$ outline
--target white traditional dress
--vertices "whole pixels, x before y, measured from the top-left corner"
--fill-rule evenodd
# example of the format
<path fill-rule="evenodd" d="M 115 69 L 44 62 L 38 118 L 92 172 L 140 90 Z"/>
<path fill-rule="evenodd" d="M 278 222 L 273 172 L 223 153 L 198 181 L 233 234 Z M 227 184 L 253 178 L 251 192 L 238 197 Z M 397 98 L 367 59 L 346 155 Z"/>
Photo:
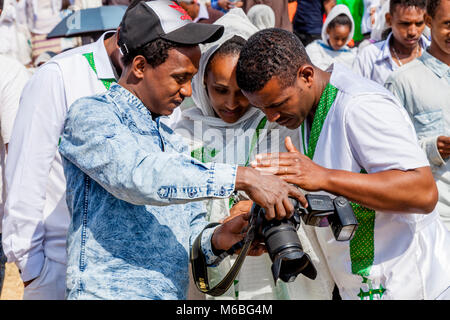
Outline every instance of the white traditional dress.
<path fill-rule="evenodd" d="M 299 138 L 296 130 L 290 130 L 275 123 L 268 122 L 262 112 L 252 107 L 235 123 L 227 123 L 215 116 L 204 84 L 205 68 L 211 56 L 225 42 L 236 35 L 246 39 L 259 30 L 249 20 L 241 9 L 233 9 L 214 23 L 226 26 L 224 35 L 216 42 L 201 46 L 202 56 L 200 60 L 199 70 L 193 79 L 193 99 L 196 105 L 182 112 L 182 118 L 174 127 L 175 132 L 185 136 L 192 147 L 192 156 L 207 162 L 221 162 L 237 164 L 241 166 L 247 165 L 257 153 L 274 152 L 286 152 L 283 139 L 290 135 L 295 146 L 299 147 Z M 271 260 L 267 253 L 258 257 L 247 257 L 242 267 L 237 280 L 227 293 L 221 298 L 240 299 L 331 299 L 334 284 L 332 280 L 316 237 L 311 227 L 302 225 L 298 232 L 304 251 L 308 253 L 318 272 L 317 278 L 313 281 L 300 274 L 294 282 L 287 284 L 279 280 L 275 286 L 271 271 Z M 216 222 L 228 216 L 230 204 L 228 199 L 207 200 L 208 218 L 211 222 Z M 235 260 L 227 258 L 229 262 L 223 261 L 217 268 L 217 277 L 222 278 Z"/>
<path fill-rule="evenodd" d="M 419 214 L 396 213 L 370 210 L 354 205 L 354 209 L 359 223 L 355 236 L 351 241 L 337 242 L 329 228 L 316 228 L 315 230 L 326 256 L 329 267 L 343 299 L 436 299 L 446 297 L 450 292 L 450 234 L 440 220 L 436 209 L 427 215 Z M 327 115 L 316 110 L 316 115 L 321 114 L 325 117 L 312 158 L 315 163 L 327 168 L 368 174 L 390 170 L 400 170 L 404 171 L 429 165 L 426 155 L 419 146 L 414 129 L 408 115 L 392 94 L 376 83 L 356 75 L 342 65 L 334 64 L 329 84 L 337 90 L 334 101 L 329 101 L 330 107 Z M 299 132 L 303 138 L 302 151 L 307 154 L 309 150 L 308 142 L 316 135 L 313 121 L 312 130 L 305 124 Z"/>

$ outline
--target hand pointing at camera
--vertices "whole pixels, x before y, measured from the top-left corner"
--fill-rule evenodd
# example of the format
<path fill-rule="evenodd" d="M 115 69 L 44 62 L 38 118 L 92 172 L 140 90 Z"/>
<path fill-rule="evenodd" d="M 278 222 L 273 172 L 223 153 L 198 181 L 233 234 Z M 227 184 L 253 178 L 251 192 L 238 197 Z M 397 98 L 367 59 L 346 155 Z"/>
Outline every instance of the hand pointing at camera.
<path fill-rule="evenodd" d="M 327 169 L 318 165 L 297 150 L 293 144 L 290 137 L 286 137 L 285 141 L 285 145 L 288 152 L 282 153 L 269 153 L 256 155 L 255 159 L 251 164 L 253 167 L 263 173 L 270 173 L 278 176 L 288 183 L 294 184 L 308 191 L 317 191 L 323 189 L 324 182 L 326 181 Z"/>

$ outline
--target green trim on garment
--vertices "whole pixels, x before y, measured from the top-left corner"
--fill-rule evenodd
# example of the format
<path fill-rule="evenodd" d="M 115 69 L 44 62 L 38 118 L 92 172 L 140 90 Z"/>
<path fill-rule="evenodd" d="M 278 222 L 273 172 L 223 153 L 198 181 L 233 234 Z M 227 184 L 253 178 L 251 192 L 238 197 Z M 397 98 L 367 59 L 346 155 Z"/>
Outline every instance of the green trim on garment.
<path fill-rule="evenodd" d="M 305 147 L 304 128 L 304 121 L 301 126 L 302 134 L 302 140 L 304 148 L 305 154 L 311 159 L 313 159 L 315 151 L 316 146 L 321 132 L 327 115 L 335 99 L 338 92 L 338 89 L 330 84 L 327 84 L 320 98 L 318 106 L 315 113 L 311 129 L 309 141 L 308 146 L 307 152 Z"/>
<path fill-rule="evenodd" d="M 97 72 L 94 59 L 93 52 L 89 52 L 91 53 L 86 53 L 82 55 L 87 59 L 87 60 L 90 66 L 95 73 L 96 74 L 98 75 Z M 116 82 L 116 80 L 115 78 L 112 78 L 108 79 L 100 79 L 105 87 L 108 91 L 111 85 L 111 84 Z"/>
<path fill-rule="evenodd" d="M 204 163 L 211 162 L 214 157 L 215 157 L 217 153 L 216 149 L 212 149 L 207 147 L 201 147 L 191 151 L 191 157 L 192 157 Z"/>
<path fill-rule="evenodd" d="M 93 52 L 89 52 L 91 53 L 86 53 L 82 55 L 87 59 L 87 60 L 90 66 L 96 75 L 98 75 L 97 72 L 94 59 Z M 103 84 L 105 87 L 108 91 L 111 85 L 111 84 L 116 82 L 116 79 L 114 78 L 110 78 L 112 79 L 100 79 L 100 80 Z M 61 142 L 61 138 L 60 136 L 58 143 L 58 148 Z"/>
<path fill-rule="evenodd" d="M 350 253 L 352 268 L 352 273 L 361 276 L 368 276 L 374 261 L 374 237 L 375 211 L 355 203 L 350 202 L 358 222 L 358 228 L 353 238 L 350 242 Z M 317 143 L 327 115 L 339 90 L 330 84 L 328 84 L 321 96 L 317 109 L 315 113 L 310 135 L 307 152 L 305 147 L 304 128 L 304 124 L 302 124 L 301 133 L 302 131 L 303 149 L 306 155 L 311 159 L 313 159 Z M 367 173 L 364 169 L 359 173 Z"/>

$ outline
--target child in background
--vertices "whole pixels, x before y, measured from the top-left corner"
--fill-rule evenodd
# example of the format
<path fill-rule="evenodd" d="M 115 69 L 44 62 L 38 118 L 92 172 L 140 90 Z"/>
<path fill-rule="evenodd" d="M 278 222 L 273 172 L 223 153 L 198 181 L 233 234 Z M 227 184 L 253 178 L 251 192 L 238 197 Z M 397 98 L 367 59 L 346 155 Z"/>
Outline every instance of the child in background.
<path fill-rule="evenodd" d="M 324 70 L 326 70 L 332 63 L 339 62 L 351 68 L 353 61 L 356 56 L 357 48 L 351 48 L 346 44 L 353 38 L 355 27 L 354 22 L 350 12 L 347 6 L 341 4 L 335 6 L 330 12 L 322 28 L 322 39 L 313 41 L 313 42 L 306 46 L 307 53 L 314 65 Z"/>

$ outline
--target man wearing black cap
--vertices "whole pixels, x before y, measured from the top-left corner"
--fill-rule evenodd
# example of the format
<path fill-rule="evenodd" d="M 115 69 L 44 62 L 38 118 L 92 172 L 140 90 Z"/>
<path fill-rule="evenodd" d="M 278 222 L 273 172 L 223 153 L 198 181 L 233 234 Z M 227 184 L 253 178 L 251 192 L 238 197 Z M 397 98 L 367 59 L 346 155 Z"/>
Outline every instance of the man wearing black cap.
<path fill-rule="evenodd" d="M 185 11 L 174 2 L 164 1 L 143 2 L 125 14 L 119 33 L 119 44 L 123 55 L 123 72 L 117 84 L 112 84 L 108 92 L 76 101 L 70 108 L 59 149 L 64 159 L 64 169 L 67 182 L 67 201 L 72 218 L 68 236 L 67 299 L 186 299 L 188 284 L 188 259 L 190 246 L 207 224 L 204 218 L 206 211 L 202 200 L 210 198 L 227 198 L 236 190 L 243 190 L 257 203 L 266 209 L 268 218 L 283 218 L 291 214 L 293 208 L 288 197 L 295 197 L 305 205 L 305 200 L 300 191 L 272 175 L 262 175 L 254 169 L 219 163 L 202 163 L 190 157 L 185 142 L 162 122 L 161 118 L 171 114 L 184 98 L 191 95 L 191 79 L 197 71 L 200 57 L 199 44 L 217 40 L 223 34 L 223 26 L 193 23 Z M 214 262 L 220 250 L 226 250 L 243 238 L 241 232 L 247 223 L 248 216 L 239 216 L 215 228 L 208 228 L 202 233 L 201 246 L 208 263 Z M 262 246 L 255 246 L 253 254 L 262 254 Z"/>

